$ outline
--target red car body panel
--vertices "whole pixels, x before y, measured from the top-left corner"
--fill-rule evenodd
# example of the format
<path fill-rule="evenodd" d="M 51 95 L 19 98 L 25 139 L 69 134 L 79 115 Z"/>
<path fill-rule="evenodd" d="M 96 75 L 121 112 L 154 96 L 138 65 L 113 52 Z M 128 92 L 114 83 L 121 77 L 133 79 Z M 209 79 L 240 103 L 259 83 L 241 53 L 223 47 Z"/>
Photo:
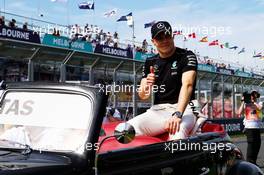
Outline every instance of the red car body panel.
<path fill-rule="evenodd" d="M 100 153 L 117 150 L 127 148 L 131 148 L 146 145 L 157 143 L 164 142 L 168 141 L 169 135 L 168 133 L 164 133 L 154 137 L 146 136 L 135 136 L 134 140 L 131 142 L 127 144 L 123 144 L 118 142 L 114 137 L 109 138 L 104 141 L 100 147 L 100 149 L 98 152 Z M 207 132 L 217 132 L 223 134 L 225 133 L 225 131 L 223 127 L 221 125 L 217 124 L 208 123 L 204 123 L 204 124 L 201 129 L 202 129 L 202 133 Z M 106 136 L 109 136 L 114 135 L 114 130 L 117 125 L 122 122 L 110 122 L 112 123 L 107 123 L 103 124 L 102 128 L 106 134 L 105 135 L 100 137 L 99 140 L 100 143 Z"/>

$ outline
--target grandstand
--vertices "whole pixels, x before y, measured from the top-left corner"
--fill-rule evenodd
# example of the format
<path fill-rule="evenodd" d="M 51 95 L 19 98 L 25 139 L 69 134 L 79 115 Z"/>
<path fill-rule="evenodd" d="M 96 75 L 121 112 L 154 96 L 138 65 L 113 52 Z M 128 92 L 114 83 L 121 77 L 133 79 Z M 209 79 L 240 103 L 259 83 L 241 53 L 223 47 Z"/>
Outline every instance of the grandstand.
<path fill-rule="evenodd" d="M 73 41 L 68 37 L 71 33 L 64 35 L 63 30 L 60 36 L 54 36 L 46 33 L 53 32 L 53 29 L 43 34 L 39 33 L 41 39 L 41 43 L 36 43 L 28 41 L 23 41 L 16 38 L 7 38 L 0 35 L 0 80 L 11 81 L 56 81 L 60 82 L 71 81 L 77 81 L 86 82 L 92 85 L 103 83 L 107 85 L 115 84 L 136 86 L 139 82 L 141 77 L 141 69 L 146 58 L 154 54 L 144 53 L 119 47 L 103 46 L 94 45 L 90 42 L 84 41 Z M 232 65 L 228 63 L 224 66 L 216 66 L 215 62 L 220 64 L 222 60 L 214 61 L 214 64 L 208 64 L 208 58 L 201 58 L 199 55 L 199 60 L 196 96 L 199 100 L 201 104 L 207 104 L 204 111 L 211 119 L 216 120 L 224 119 L 233 120 L 240 119 L 236 112 L 240 105 L 241 93 L 247 90 L 255 89 L 259 91 L 262 96 L 264 93 L 264 77 L 262 72 L 254 72 L 245 68 Z M 124 92 L 112 92 L 110 102 L 123 112 L 129 107 L 133 107 L 133 114 L 136 115 L 142 112 L 151 105 L 151 100 L 140 100 L 135 92 L 129 91 Z M 48 22 L 32 19 L 28 29 L 30 30 L 37 26 L 33 22 L 40 23 L 42 22 L 47 24 Z M 18 20 L 17 24 L 23 24 L 27 21 L 22 20 Z M 6 22 L 11 20 L 7 19 L 9 15 L 15 18 L 10 14 L 6 14 Z M 17 18 L 24 19 L 23 16 L 16 15 Z M 126 55 L 117 55 L 122 52 Z"/>

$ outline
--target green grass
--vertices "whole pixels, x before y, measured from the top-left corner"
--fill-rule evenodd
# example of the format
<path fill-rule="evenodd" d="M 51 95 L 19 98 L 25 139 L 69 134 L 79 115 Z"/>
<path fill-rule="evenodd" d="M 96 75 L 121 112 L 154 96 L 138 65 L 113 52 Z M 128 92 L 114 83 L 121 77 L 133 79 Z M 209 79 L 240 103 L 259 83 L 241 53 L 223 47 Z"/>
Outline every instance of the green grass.
<path fill-rule="evenodd" d="M 228 135 L 232 138 L 231 139 L 237 138 L 246 137 L 244 133 L 240 133 L 238 134 Z M 263 138 L 264 134 L 264 133 L 262 133 L 261 135 Z"/>
<path fill-rule="evenodd" d="M 238 134 L 230 135 L 231 139 L 236 138 L 245 137 L 245 134 L 244 133 L 240 133 Z"/>

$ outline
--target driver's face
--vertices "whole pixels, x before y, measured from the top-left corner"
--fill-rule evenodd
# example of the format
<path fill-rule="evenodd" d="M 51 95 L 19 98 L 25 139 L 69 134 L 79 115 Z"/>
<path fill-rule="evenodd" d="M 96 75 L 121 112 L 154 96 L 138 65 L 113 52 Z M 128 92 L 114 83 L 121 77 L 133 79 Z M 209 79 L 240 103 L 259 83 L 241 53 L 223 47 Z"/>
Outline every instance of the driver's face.
<path fill-rule="evenodd" d="M 154 44 L 159 52 L 161 52 L 165 53 L 169 52 L 174 48 L 174 44 L 173 37 L 171 35 L 167 34 L 166 34 L 163 32 L 159 34 L 154 38 L 152 40 L 153 44 Z"/>

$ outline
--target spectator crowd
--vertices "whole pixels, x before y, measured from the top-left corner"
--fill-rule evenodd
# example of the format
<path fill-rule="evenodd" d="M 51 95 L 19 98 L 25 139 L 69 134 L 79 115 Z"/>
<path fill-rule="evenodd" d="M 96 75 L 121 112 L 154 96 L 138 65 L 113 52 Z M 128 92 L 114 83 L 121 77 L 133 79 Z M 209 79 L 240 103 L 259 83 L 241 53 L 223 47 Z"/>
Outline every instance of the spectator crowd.
<path fill-rule="evenodd" d="M 16 23 L 16 20 L 15 19 L 11 19 L 8 23 L 8 25 L 5 24 L 5 17 L 4 16 L 0 16 L 0 26 L 2 27 L 7 26 L 5 27 L 15 28 L 19 28 Z M 22 29 L 27 31 L 28 29 L 28 23 L 26 22 L 22 25 L 21 29 L 22 27 Z"/>
<path fill-rule="evenodd" d="M 201 64 L 209 65 L 213 66 L 217 68 L 227 69 L 231 69 L 231 65 L 229 64 L 226 65 L 225 63 L 222 63 L 214 61 L 214 59 L 210 58 L 207 56 L 206 56 L 202 58 L 201 59 L 198 55 L 198 63 Z"/>
<path fill-rule="evenodd" d="M 119 33 L 115 32 L 112 34 L 109 32 L 105 31 L 96 25 L 88 24 L 87 24 L 83 27 L 77 24 L 72 25 L 68 26 L 70 30 L 70 34 L 69 38 L 71 39 L 71 42 L 78 41 L 83 41 L 92 43 L 94 47 L 98 44 L 102 45 L 106 45 L 110 47 L 126 49 L 133 51 L 150 54 L 156 54 L 157 52 L 154 48 L 149 45 L 146 39 L 143 40 L 141 44 L 136 42 L 127 44 L 120 43 Z M 232 69 L 231 68 L 230 64 L 227 64 L 214 61 L 215 59 L 206 56 L 202 58 L 197 54 L 199 64 L 211 65 L 216 67 L 217 68 L 228 69 Z M 15 19 L 7 20 L 6 21 L 4 16 L 0 16 L 0 27 L 2 26 L 6 26 L 12 28 L 18 28 L 17 23 Z M 50 34 L 54 35 L 55 36 L 62 36 L 62 31 L 54 27 Z M 21 27 L 24 30 L 29 30 L 28 27 L 28 23 L 24 22 Z M 242 67 L 241 70 L 244 71 L 244 67 Z M 8 22 L 8 25 L 6 25 L 6 22 Z"/>

